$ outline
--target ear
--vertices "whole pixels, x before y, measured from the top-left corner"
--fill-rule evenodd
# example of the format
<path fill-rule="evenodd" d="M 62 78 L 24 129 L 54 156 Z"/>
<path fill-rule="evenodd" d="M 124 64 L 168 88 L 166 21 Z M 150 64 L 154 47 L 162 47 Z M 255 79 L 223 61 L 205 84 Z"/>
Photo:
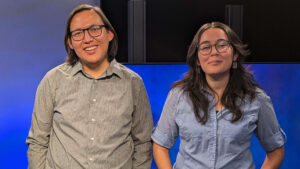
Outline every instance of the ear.
<path fill-rule="evenodd" d="M 74 49 L 71 41 L 69 37 L 68 39 L 68 44 L 71 49 Z"/>
<path fill-rule="evenodd" d="M 233 61 L 236 61 L 238 58 L 238 54 L 237 53 L 233 55 Z"/>
<path fill-rule="evenodd" d="M 109 42 L 112 41 L 113 37 L 114 39 L 114 35 L 112 31 L 109 30 L 107 31 L 108 35 L 107 33 Z"/>
<path fill-rule="evenodd" d="M 201 66 L 198 58 L 196 60 L 196 64 L 197 66 Z"/>

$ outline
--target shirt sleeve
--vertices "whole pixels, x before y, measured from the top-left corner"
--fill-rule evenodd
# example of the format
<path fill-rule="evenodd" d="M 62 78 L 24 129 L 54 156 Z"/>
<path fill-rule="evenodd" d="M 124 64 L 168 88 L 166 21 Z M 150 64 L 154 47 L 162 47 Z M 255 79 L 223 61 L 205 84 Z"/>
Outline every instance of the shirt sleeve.
<path fill-rule="evenodd" d="M 178 136 L 178 127 L 175 120 L 175 116 L 177 109 L 178 102 L 179 98 L 178 89 L 175 88 L 170 91 L 167 98 L 160 118 L 157 124 L 156 128 L 153 129 L 152 136 L 152 140 L 156 143 L 160 145 L 169 149 L 172 148 Z"/>
<path fill-rule="evenodd" d="M 28 136 L 26 140 L 26 144 L 28 145 L 28 149 L 27 153 L 29 166 L 27 167 L 30 169 L 44 169 L 45 167 L 46 156 L 48 149 L 48 145 L 52 126 L 53 110 L 53 103 L 50 88 L 49 82 L 46 75 L 41 82 L 38 87 L 36 94 L 34 108 L 32 118 L 31 127 Z"/>
<path fill-rule="evenodd" d="M 282 134 L 284 134 L 283 130 L 280 127 L 276 117 L 272 103 L 270 97 L 265 94 L 259 94 L 258 96 L 258 100 L 261 105 L 260 106 L 260 111 L 258 117 L 257 127 L 255 131 L 254 132 L 255 134 L 258 138 L 264 150 L 267 152 L 271 151 L 284 145 L 285 141 Z"/>
<path fill-rule="evenodd" d="M 135 108 L 133 113 L 132 126 L 132 132 L 131 132 L 133 140 L 134 145 L 133 162 L 133 169 L 147 169 L 151 168 L 152 156 L 151 132 L 153 128 L 153 124 L 152 115 L 147 93 L 143 83 L 141 79 L 140 78 L 133 82 L 137 85 L 137 89 L 135 94 L 133 95 L 135 102 Z"/>

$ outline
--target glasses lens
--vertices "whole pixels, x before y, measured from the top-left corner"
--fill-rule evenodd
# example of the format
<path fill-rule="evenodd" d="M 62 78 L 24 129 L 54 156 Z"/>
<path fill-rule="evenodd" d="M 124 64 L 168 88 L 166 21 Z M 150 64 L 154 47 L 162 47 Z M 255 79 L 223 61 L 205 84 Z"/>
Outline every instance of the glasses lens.
<path fill-rule="evenodd" d="M 71 36 L 73 40 L 78 41 L 78 40 L 82 40 L 82 39 L 84 35 L 82 30 L 80 30 L 72 32 Z"/>
<path fill-rule="evenodd" d="M 100 36 L 102 33 L 102 27 L 99 25 L 94 25 L 96 26 L 92 26 L 92 27 L 88 29 L 90 35 L 94 37 Z"/>
<path fill-rule="evenodd" d="M 207 43 L 205 43 L 200 45 L 199 46 L 199 51 L 202 55 L 206 55 L 210 53 L 211 49 L 211 45 Z"/>
<path fill-rule="evenodd" d="M 220 41 L 218 41 L 215 46 L 216 46 L 217 51 L 221 53 L 224 52 L 226 52 L 229 46 L 229 42 L 224 40 Z"/>

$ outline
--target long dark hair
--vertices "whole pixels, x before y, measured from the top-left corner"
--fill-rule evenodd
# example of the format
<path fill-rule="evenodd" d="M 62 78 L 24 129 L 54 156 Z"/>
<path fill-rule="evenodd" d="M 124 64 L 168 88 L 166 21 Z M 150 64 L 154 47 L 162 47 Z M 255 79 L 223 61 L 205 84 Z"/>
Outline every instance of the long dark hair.
<path fill-rule="evenodd" d="M 183 79 L 174 83 L 171 88 L 179 87 L 183 89 L 187 93 L 193 104 L 194 113 L 198 121 L 205 125 L 208 118 L 208 113 L 209 101 L 203 92 L 203 89 L 209 89 L 214 92 L 208 84 L 206 80 L 205 73 L 200 66 L 197 65 L 198 59 L 197 53 L 198 49 L 198 44 L 202 34 L 210 28 L 218 28 L 223 30 L 228 37 L 228 39 L 232 46 L 233 50 L 233 54 L 238 54 L 237 63 L 237 68 L 235 69 L 231 68 L 229 81 L 220 100 L 223 105 L 232 112 L 233 116 L 230 122 L 234 122 L 238 120 L 242 117 L 242 112 L 240 108 L 237 104 L 237 100 L 244 102 L 247 95 L 250 96 L 251 101 L 256 95 L 256 88 L 259 87 L 254 78 L 253 74 L 249 72 L 243 67 L 242 63 L 245 57 L 251 53 L 246 49 L 247 45 L 243 44 L 237 34 L 228 26 L 222 23 L 218 22 L 213 22 L 211 23 L 207 23 L 200 27 L 193 39 L 193 40 L 189 47 L 187 55 L 187 63 L 189 67 L 189 71 L 185 75 Z M 200 108 L 204 112 L 200 114 Z"/>
<path fill-rule="evenodd" d="M 67 20 L 66 26 L 64 39 L 64 43 L 65 49 L 68 55 L 66 61 L 68 63 L 72 65 L 72 66 L 76 64 L 79 59 L 79 58 L 75 52 L 74 50 L 69 47 L 68 40 L 70 37 L 70 25 L 73 18 L 77 13 L 87 10 L 91 10 L 95 12 L 99 15 L 103 22 L 106 26 L 105 28 L 110 31 L 114 34 L 114 37 L 109 44 L 108 51 L 108 61 L 112 61 L 115 57 L 117 53 L 118 45 L 118 38 L 114 28 L 113 27 L 103 12 L 100 8 L 96 6 L 92 6 L 87 4 L 83 4 L 76 7 L 70 14 Z"/>

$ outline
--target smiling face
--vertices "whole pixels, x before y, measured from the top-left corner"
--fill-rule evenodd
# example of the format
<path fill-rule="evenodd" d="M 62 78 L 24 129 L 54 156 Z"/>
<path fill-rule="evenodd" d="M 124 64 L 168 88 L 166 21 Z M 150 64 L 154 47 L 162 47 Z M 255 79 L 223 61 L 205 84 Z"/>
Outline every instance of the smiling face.
<path fill-rule="evenodd" d="M 102 32 L 101 36 L 95 37 L 89 36 L 91 35 L 87 32 L 89 31 L 84 31 L 84 36 L 83 40 L 79 41 L 75 41 L 70 37 L 69 36 L 68 43 L 70 48 L 73 49 L 83 65 L 84 69 L 86 67 L 91 67 L 95 68 L 100 67 L 104 64 L 109 64 L 107 52 L 108 50 L 109 42 L 113 39 L 114 35 L 113 33 L 105 28 L 102 28 Z M 85 10 L 83 11 L 78 13 L 72 18 L 70 26 L 70 32 L 80 29 L 85 29 L 89 28 L 94 25 L 102 25 L 104 24 L 102 20 L 98 14 L 92 10 Z"/>
<path fill-rule="evenodd" d="M 223 30 L 219 28 L 210 28 L 204 32 L 203 33 L 200 38 L 199 43 L 200 44 L 205 44 L 212 45 L 211 53 L 203 55 L 198 49 L 198 65 L 201 66 L 202 70 L 205 72 L 206 76 L 212 76 L 229 75 L 230 69 L 233 61 L 237 60 L 237 55 L 233 56 L 233 49 L 231 45 L 230 44 L 226 51 L 222 50 L 217 51 L 215 47 L 215 44 L 221 41 L 228 41 L 228 37 L 227 36 Z M 220 46 L 221 50 L 222 46 Z"/>

